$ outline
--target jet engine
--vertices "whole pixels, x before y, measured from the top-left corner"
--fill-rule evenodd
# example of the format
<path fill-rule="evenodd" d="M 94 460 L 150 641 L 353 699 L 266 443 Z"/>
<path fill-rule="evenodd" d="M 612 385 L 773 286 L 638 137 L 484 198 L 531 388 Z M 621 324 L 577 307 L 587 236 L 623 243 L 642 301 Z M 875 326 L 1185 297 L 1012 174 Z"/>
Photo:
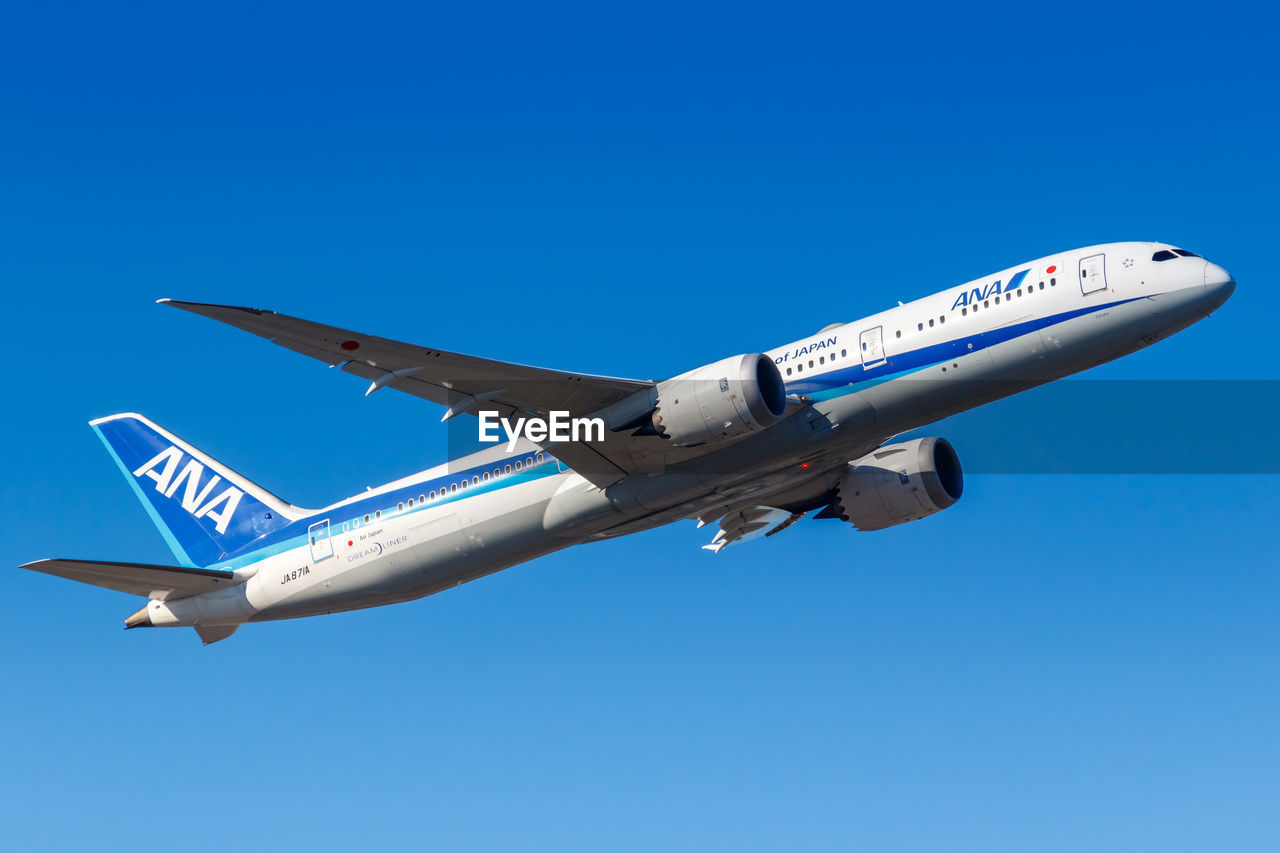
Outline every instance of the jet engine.
<path fill-rule="evenodd" d="M 950 507 L 962 496 L 963 474 L 957 454 L 946 439 L 930 437 L 885 446 L 851 463 L 836 486 L 836 498 L 823 515 L 836 515 L 863 531 L 882 529 L 922 518 Z"/>
<path fill-rule="evenodd" d="M 661 382 L 656 387 L 656 405 L 652 411 L 651 421 L 653 430 L 676 446 L 694 446 L 717 440 L 738 438 L 773 425 L 781 419 L 786 410 L 786 392 L 780 372 L 773 360 L 762 354 L 756 353 L 730 357 Z"/>

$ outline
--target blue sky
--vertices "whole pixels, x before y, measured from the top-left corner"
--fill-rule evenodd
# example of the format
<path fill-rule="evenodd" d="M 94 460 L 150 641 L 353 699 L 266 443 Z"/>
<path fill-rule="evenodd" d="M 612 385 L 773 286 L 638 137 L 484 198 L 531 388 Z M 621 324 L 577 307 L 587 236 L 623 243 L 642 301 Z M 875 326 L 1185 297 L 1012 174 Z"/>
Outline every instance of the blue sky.
<path fill-rule="evenodd" d="M 1090 374 L 1097 379 L 1275 379 L 1268 322 L 1280 314 L 1274 279 L 1279 138 L 1273 12 L 1224 4 L 854 10 L 843 5 L 601 6 L 131 4 L 126 8 L 62 3 L 0 10 L 0 258 L 9 340 L 0 506 L 10 523 L 0 566 L 53 555 L 166 563 L 171 557 L 85 422 L 113 411 L 141 411 L 294 503 L 314 506 L 444 460 L 446 439 L 435 407 L 393 392 L 362 398 L 363 383 L 219 325 L 153 304 L 159 296 L 255 305 L 446 349 L 588 372 L 659 379 L 736 352 L 757 351 L 1037 256 L 1100 241 L 1159 238 L 1195 249 L 1233 271 L 1240 288 L 1220 313 L 1178 336 Z M 118 849 L 179 839 L 191 850 L 278 843 L 329 850 L 371 840 L 453 849 L 1273 850 L 1280 844 L 1276 580 L 1272 520 L 1280 493 L 1276 476 L 977 476 L 957 507 L 924 522 L 872 535 L 817 521 L 712 558 L 692 523 L 558 554 L 421 602 L 336 617 L 253 626 L 206 650 L 190 631 L 121 632 L 135 598 L 9 568 L 0 602 L 7 699 L 0 708 L 0 843 L 12 848 Z M 1276 420 L 1276 397 L 1265 384 L 1247 423 L 1190 418 L 1182 443 L 1218 447 Z M 992 420 L 990 441 L 1040 454 L 1061 435 L 1022 428 Z M 965 430 L 960 458 L 991 454 L 980 430 Z"/>

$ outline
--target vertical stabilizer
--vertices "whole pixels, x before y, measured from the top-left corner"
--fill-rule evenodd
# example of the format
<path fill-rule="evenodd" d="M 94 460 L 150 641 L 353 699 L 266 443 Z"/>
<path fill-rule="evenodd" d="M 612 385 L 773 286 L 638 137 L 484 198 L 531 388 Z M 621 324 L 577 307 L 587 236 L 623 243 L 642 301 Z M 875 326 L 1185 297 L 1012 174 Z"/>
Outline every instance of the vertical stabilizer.
<path fill-rule="evenodd" d="M 138 414 L 113 415 L 91 423 L 182 566 L 208 567 L 249 547 L 307 514 L 305 510 L 295 508 Z"/>

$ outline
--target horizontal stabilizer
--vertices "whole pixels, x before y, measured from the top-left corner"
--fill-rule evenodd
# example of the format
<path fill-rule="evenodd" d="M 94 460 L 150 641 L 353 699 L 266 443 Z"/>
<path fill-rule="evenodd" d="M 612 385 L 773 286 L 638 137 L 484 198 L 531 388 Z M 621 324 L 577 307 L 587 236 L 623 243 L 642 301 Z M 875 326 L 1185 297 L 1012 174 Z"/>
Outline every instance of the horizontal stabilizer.
<path fill-rule="evenodd" d="M 158 565 L 60 559 L 45 559 L 22 565 L 23 568 L 157 600 L 177 599 L 212 591 L 221 587 L 233 585 L 239 581 L 232 572 Z"/>

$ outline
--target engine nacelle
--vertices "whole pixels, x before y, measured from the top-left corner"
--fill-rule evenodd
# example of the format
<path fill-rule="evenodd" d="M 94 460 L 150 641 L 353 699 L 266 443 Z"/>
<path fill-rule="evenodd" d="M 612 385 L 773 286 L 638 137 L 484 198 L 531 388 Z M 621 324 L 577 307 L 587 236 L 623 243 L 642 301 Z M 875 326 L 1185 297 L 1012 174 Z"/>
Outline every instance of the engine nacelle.
<path fill-rule="evenodd" d="M 777 423 L 786 411 L 786 393 L 781 374 L 772 359 L 759 353 L 730 357 L 661 382 L 656 386 L 657 402 L 652 414 L 652 424 L 655 431 L 676 446 L 694 446 L 725 439 L 739 438 Z"/>
<path fill-rule="evenodd" d="M 860 530 L 877 530 L 919 519 L 950 507 L 962 496 L 963 474 L 957 454 L 946 439 L 930 437 L 885 446 L 851 463 L 838 484 L 832 510 Z"/>

